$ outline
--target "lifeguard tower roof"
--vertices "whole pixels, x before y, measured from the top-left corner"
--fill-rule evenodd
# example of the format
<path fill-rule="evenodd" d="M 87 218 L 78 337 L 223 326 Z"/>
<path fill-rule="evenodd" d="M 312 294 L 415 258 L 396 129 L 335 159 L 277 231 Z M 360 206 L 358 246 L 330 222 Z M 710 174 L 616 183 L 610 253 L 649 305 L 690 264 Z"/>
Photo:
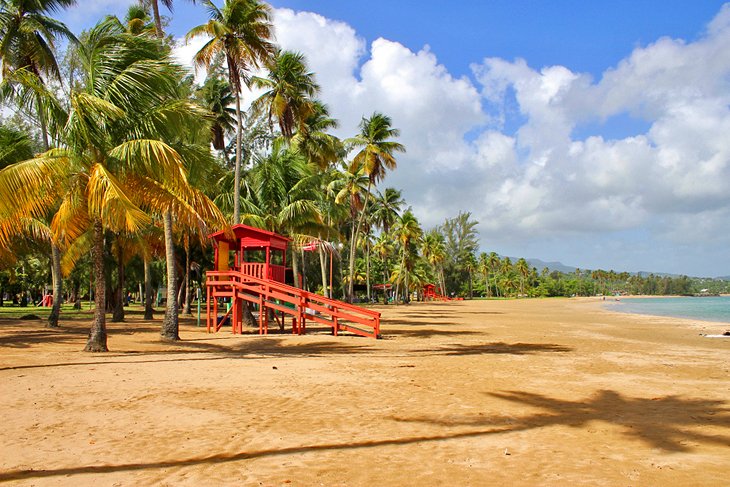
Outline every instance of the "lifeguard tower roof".
<path fill-rule="evenodd" d="M 207 236 L 217 242 L 226 242 L 234 248 L 271 247 L 286 250 L 290 238 L 265 230 L 242 224 L 238 224 L 231 227 L 234 236 L 232 237 L 224 231 L 215 232 Z"/>

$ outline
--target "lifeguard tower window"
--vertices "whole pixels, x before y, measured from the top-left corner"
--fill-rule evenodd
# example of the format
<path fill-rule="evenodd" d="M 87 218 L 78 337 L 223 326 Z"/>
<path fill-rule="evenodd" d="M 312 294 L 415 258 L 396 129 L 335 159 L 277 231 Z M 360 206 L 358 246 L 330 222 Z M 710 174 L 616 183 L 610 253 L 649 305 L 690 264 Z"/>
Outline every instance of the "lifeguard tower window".
<path fill-rule="evenodd" d="M 266 263 L 266 254 L 265 249 L 246 249 L 244 252 L 244 261 L 251 263 Z"/>
<path fill-rule="evenodd" d="M 271 249 L 270 259 L 270 263 L 273 265 L 277 265 L 282 266 L 284 265 L 284 255 L 283 251 L 276 249 Z"/>

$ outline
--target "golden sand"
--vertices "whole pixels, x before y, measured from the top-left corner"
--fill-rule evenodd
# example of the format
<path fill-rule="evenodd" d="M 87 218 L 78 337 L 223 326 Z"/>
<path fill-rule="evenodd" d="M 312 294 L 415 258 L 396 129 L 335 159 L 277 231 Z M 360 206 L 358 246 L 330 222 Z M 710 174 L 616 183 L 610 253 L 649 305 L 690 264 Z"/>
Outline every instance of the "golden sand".
<path fill-rule="evenodd" d="M 186 486 L 219 485 L 425 486 L 430 485 L 605 485 L 610 486 L 727 485 L 730 474 L 730 340 L 703 338 L 701 333 L 722 333 L 729 325 L 618 314 L 602 310 L 598 301 L 587 299 L 436 302 L 382 308 L 384 340 L 348 336 L 310 335 L 233 336 L 227 329 L 212 336 L 188 322 L 181 327 L 182 344 L 158 343 L 159 321 L 145 322 L 131 317 L 126 324 L 110 324 L 109 354 L 82 353 L 88 323 L 67 323 L 58 331 L 47 330 L 38 322 L 0 321 L 0 482 L 22 485 Z"/>

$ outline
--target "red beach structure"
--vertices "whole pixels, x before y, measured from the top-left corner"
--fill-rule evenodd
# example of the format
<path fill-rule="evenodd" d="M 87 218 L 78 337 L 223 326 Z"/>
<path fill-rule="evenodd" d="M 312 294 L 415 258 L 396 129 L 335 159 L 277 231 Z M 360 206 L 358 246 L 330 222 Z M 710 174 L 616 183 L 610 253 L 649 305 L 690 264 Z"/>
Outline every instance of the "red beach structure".
<path fill-rule="evenodd" d="M 242 333 L 243 306 L 246 302 L 255 304 L 259 311 L 259 334 L 268 334 L 269 311 L 283 329 L 287 315 L 291 318 L 293 334 L 305 334 L 307 320 L 331 327 L 334 335 L 344 330 L 359 335 L 378 338 L 380 333 L 380 313 L 319 295 L 287 284 L 286 252 L 290 239 L 275 233 L 241 224 L 233 225 L 230 232 L 220 231 L 208 236 L 214 241 L 215 255 L 215 269 L 207 272 L 206 282 L 207 302 L 207 332 L 218 331 L 229 317 L 233 333 Z M 230 310 L 218 320 L 219 299 L 231 299 Z"/>
<path fill-rule="evenodd" d="M 423 295 L 425 301 L 429 300 L 434 301 L 434 300 L 447 301 L 451 301 L 453 300 L 460 301 L 464 299 L 461 297 L 456 297 L 452 298 L 444 295 L 439 294 L 436 290 L 436 285 L 428 283 L 423 286 Z"/>

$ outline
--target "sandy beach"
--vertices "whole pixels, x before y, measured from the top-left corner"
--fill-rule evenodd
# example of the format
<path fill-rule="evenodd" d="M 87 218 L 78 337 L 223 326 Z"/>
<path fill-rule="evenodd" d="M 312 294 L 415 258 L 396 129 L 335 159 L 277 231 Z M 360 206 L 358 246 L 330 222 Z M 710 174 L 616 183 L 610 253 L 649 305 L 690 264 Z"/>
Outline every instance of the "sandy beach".
<path fill-rule="evenodd" d="M 0 321 L 0 483 L 45 486 L 86 485 L 140 486 L 261 485 L 265 486 L 492 485 L 727 486 L 730 461 L 730 339 L 707 339 L 700 334 L 728 331 L 730 325 L 606 312 L 595 299 L 528 300 L 415 303 L 409 306 L 383 306 L 383 340 L 318 333 L 307 335 L 233 336 L 227 328 L 209 336 L 191 320 L 182 322 L 180 344 L 170 345 L 158 342 L 159 324 L 132 317 L 124 324 L 109 324 L 109 354 L 82 353 L 89 322 L 66 322 L 58 332 L 44 328 L 41 322 Z"/>

